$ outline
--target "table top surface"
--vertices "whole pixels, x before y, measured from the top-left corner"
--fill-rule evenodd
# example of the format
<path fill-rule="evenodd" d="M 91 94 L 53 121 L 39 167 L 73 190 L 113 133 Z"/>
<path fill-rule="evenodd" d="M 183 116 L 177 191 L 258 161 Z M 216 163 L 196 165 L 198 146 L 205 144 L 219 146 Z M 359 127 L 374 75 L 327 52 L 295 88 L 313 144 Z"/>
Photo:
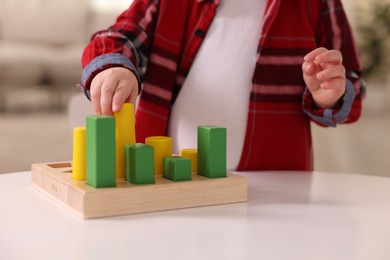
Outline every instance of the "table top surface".
<path fill-rule="evenodd" d="M 247 176 L 249 191 L 249 201 L 244 203 L 214 206 L 87 220 L 79 219 L 57 202 L 32 188 L 30 172 L 0 174 L 0 259 L 132 259 L 233 259 L 283 259 L 380 260 L 390 260 L 390 178 L 351 174 L 290 172 L 242 172 L 237 174 Z"/>

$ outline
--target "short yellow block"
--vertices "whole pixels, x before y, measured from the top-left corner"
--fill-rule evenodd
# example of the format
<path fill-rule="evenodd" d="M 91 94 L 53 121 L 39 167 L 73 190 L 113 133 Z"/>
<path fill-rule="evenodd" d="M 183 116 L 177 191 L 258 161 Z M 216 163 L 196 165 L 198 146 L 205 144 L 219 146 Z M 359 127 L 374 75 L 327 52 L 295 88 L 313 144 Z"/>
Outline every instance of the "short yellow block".
<path fill-rule="evenodd" d="M 193 172 L 197 172 L 198 157 L 198 153 L 196 148 L 190 148 L 186 149 L 182 149 L 180 152 L 180 156 L 187 158 L 191 160 L 191 171 Z"/>
<path fill-rule="evenodd" d="M 134 108 L 133 104 L 129 103 L 124 103 L 120 111 L 114 113 L 115 120 L 116 142 L 116 177 L 125 177 L 125 145 L 128 144 L 135 144 L 135 127 L 134 112 Z"/>
<path fill-rule="evenodd" d="M 164 157 L 167 157 L 172 156 L 172 139 L 171 137 L 163 136 L 150 136 L 152 137 L 147 137 L 145 141 L 145 144 L 152 146 L 154 149 L 154 171 L 155 175 L 162 175 L 163 173 L 163 163 Z"/>
<path fill-rule="evenodd" d="M 75 180 L 86 180 L 86 128 L 85 126 L 83 127 L 78 127 L 74 128 L 73 135 L 73 162 L 72 179 Z"/>

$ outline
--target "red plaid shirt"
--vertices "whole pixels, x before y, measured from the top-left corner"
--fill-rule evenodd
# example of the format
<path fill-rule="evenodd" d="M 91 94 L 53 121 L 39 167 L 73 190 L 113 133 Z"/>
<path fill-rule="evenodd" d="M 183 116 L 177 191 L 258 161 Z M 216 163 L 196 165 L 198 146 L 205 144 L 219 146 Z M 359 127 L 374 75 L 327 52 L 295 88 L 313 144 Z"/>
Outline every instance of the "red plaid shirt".
<path fill-rule="evenodd" d="M 268 0 L 257 55 L 257 64 L 253 75 L 245 143 L 238 170 L 313 170 L 310 120 L 325 126 L 334 126 L 339 123 L 349 123 L 358 119 L 361 112 L 361 102 L 365 87 L 360 80 L 361 66 L 348 22 L 342 7 L 340 0 L 298 0 L 294 1 Z M 114 25 L 107 30 L 96 33 L 86 48 L 82 58 L 83 72 L 83 84 L 87 91 L 94 75 L 107 68 L 118 66 L 126 67 L 137 74 L 142 89 L 136 115 L 137 122 L 136 126 L 137 142 L 143 142 L 146 137 L 156 135 L 165 135 L 171 107 L 187 76 L 198 50 L 213 19 L 220 0 L 135 0 L 130 8 L 121 14 Z M 341 50 L 348 76 L 346 92 L 338 108 L 321 110 L 316 109 L 310 93 L 306 89 L 301 70 L 304 55 L 319 46 Z"/>

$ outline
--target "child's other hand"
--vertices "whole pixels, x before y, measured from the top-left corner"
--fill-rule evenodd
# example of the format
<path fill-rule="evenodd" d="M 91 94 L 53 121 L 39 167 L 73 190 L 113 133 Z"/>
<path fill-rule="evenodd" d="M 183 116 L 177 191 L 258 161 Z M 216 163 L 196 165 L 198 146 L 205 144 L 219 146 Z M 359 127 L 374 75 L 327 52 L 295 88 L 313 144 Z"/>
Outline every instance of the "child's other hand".
<path fill-rule="evenodd" d="M 135 103 L 138 93 L 138 82 L 135 75 L 129 69 L 120 67 L 115 67 L 104 70 L 95 76 L 91 83 L 90 92 L 91 96 L 91 100 L 94 110 L 97 115 L 113 115 L 113 112 L 119 111 L 125 102 Z"/>
<path fill-rule="evenodd" d="M 330 108 L 334 107 L 345 92 L 346 79 L 344 66 L 342 64 L 342 54 L 336 50 L 328 50 L 325 48 L 318 48 L 304 56 L 304 63 L 302 64 L 303 76 L 304 80 L 316 103 L 319 108 Z"/>

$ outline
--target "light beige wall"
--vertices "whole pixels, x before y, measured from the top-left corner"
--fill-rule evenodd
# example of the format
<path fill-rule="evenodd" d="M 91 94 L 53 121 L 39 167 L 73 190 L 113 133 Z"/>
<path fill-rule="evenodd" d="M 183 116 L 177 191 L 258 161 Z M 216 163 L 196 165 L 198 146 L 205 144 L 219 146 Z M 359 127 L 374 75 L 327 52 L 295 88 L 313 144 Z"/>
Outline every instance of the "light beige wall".
<path fill-rule="evenodd" d="M 356 9 L 358 5 L 358 1 L 356 0 L 343 0 L 342 2 L 344 6 L 344 8 L 347 14 L 349 20 L 352 26 L 355 27 L 355 22 L 357 18 L 356 17 Z"/>
<path fill-rule="evenodd" d="M 103 13 L 118 13 L 126 9 L 133 1 L 134 0 L 117 0 L 113 1 L 107 0 L 89 0 L 93 8 L 94 9 L 98 12 Z"/>
<path fill-rule="evenodd" d="M 371 8 L 374 3 L 383 3 L 385 2 L 390 3 L 390 0 L 342 0 L 343 5 L 351 24 L 355 29 L 357 25 L 357 23 L 361 21 L 361 19 L 370 19 L 369 15 L 371 12 Z"/>

